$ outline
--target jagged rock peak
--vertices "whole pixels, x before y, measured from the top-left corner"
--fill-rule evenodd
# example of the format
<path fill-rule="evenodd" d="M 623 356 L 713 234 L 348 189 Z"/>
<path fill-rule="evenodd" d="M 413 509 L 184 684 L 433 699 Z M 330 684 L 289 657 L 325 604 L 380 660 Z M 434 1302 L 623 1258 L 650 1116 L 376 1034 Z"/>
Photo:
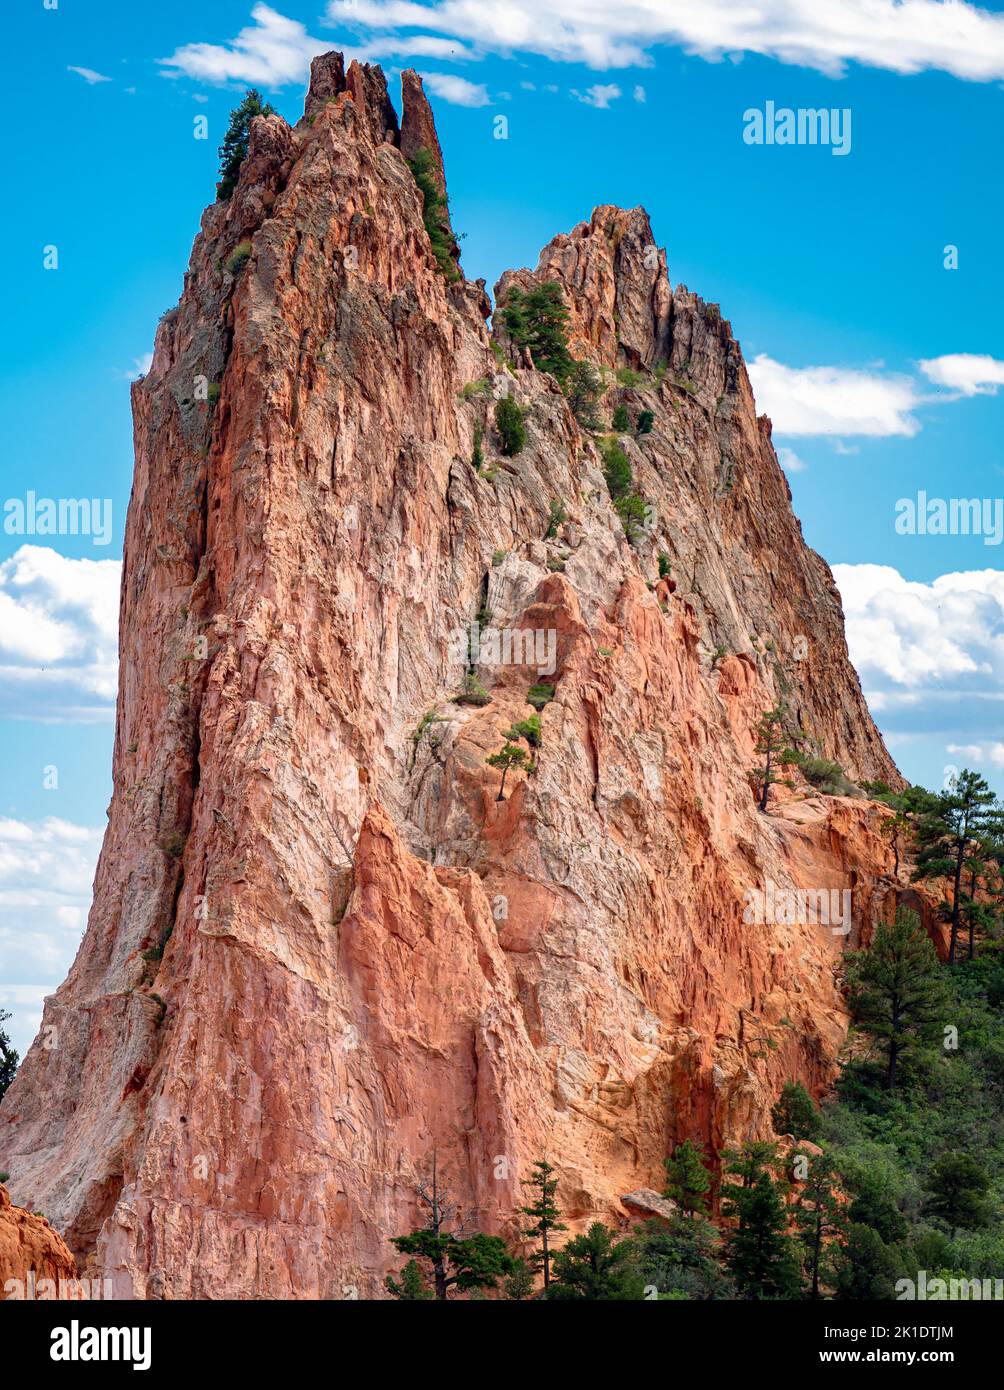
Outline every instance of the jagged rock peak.
<path fill-rule="evenodd" d="M 578 224 L 570 233 L 556 235 L 541 252 L 536 270 L 507 271 L 495 286 L 496 302 L 503 302 L 512 286 L 552 280 L 561 283 L 570 313 L 570 342 L 573 352 L 610 365 L 649 366 L 670 356 L 672 300 L 665 250 L 656 246 L 647 212 L 642 207 L 626 210 L 606 204 L 595 208 L 589 221 Z"/>

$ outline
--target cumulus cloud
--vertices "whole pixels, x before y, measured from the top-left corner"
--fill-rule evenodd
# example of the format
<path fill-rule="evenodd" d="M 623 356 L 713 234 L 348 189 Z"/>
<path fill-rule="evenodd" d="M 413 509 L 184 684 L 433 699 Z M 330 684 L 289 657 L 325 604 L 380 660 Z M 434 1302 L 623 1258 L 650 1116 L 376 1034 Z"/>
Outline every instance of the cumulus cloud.
<path fill-rule="evenodd" d="M 777 455 L 780 465 L 787 473 L 794 474 L 806 471 L 807 466 L 804 462 L 792 449 L 783 446 L 777 448 Z"/>
<path fill-rule="evenodd" d="M 68 972 L 83 932 L 91 899 L 94 872 L 104 830 L 79 826 L 53 817 L 34 823 L 0 817 L 0 1004 L 14 1015 L 8 1027 L 13 1043 L 23 1055 L 41 1024 L 43 996 L 52 993 Z"/>
<path fill-rule="evenodd" d="M 1004 362 L 985 355 L 967 354 L 963 353 L 942 356 L 934 359 L 922 360 L 919 364 L 922 372 L 934 383 L 966 396 L 974 396 L 980 394 L 996 394 L 998 388 L 1004 384 Z"/>
<path fill-rule="evenodd" d="M 452 104 L 468 107 L 480 107 L 488 104 L 490 98 L 484 85 L 476 84 L 455 75 L 436 72 L 421 72 L 423 83 L 435 95 Z"/>
<path fill-rule="evenodd" d="M 571 95 L 581 102 L 599 109 L 608 109 L 612 101 L 621 97 L 621 88 L 615 84 L 597 84 L 582 92 L 572 89 Z"/>
<path fill-rule="evenodd" d="M 646 101 L 646 92 L 645 87 L 639 84 L 634 86 L 633 93 L 633 99 L 640 104 L 644 104 Z"/>
<path fill-rule="evenodd" d="M 1004 571 L 990 570 L 949 573 L 927 583 L 906 580 L 894 567 L 871 564 L 837 564 L 832 569 L 843 600 L 849 653 L 860 675 L 871 710 L 893 742 L 932 737 L 957 747 L 980 750 L 973 763 L 999 765 L 1004 715 Z"/>
<path fill-rule="evenodd" d="M 80 76 L 90 85 L 111 81 L 111 78 L 89 68 L 72 65 L 68 65 L 67 70 Z"/>
<path fill-rule="evenodd" d="M 843 0 L 838 4 L 822 4 L 817 0 L 762 0 L 756 5 L 737 6 L 733 0 L 702 0 L 702 4 L 670 5 L 663 0 L 638 0 L 628 7 L 596 4 L 594 0 L 552 0 L 544 7 L 536 0 L 438 0 L 421 4 L 411 0 L 330 0 L 327 14 L 331 23 L 376 27 L 432 29 L 497 53 L 525 52 L 602 69 L 650 64 L 652 48 L 670 43 L 712 61 L 749 52 L 838 77 L 851 62 L 908 75 L 934 68 L 974 82 L 1004 79 L 1004 15 L 960 0 Z"/>
<path fill-rule="evenodd" d="M 117 684 L 117 629 L 121 562 L 112 560 L 69 559 L 44 546 L 24 545 L 0 565 L 0 716 L 55 722 L 101 722 L 113 719 Z"/>
<path fill-rule="evenodd" d="M 769 416 L 777 433 L 791 435 L 820 435 L 913 436 L 921 427 L 912 413 L 925 399 L 911 378 L 893 373 L 829 366 L 790 367 L 764 354 L 760 354 L 747 366 L 759 410 Z"/>

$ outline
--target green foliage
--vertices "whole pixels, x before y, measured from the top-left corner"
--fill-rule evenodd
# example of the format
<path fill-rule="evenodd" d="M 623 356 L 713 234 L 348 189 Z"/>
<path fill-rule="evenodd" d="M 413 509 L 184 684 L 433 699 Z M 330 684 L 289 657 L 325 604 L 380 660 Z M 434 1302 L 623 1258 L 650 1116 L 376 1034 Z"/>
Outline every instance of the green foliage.
<path fill-rule="evenodd" d="M 702 1151 L 689 1140 L 677 1144 L 671 1157 L 664 1160 L 667 1177 L 663 1195 L 675 1202 L 686 1217 L 705 1216 L 707 1212 L 707 1197 L 711 1184 L 710 1176 L 706 1168 Z"/>
<path fill-rule="evenodd" d="M 531 686 L 527 693 L 527 700 L 536 710 L 541 711 L 554 698 L 555 688 L 550 684 L 539 682 Z"/>
<path fill-rule="evenodd" d="M 461 1292 L 497 1287 L 498 1278 L 512 1271 L 513 1260 L 500 1237 L 479 1233 L 466 1238 L 459 1238 L 453 1234 L 424 1229 L 399 1237 L 392 1237 L 391 1242 L 399 1252 L 414 1257 L 410 1264 L 423 1259 L 435 1270 L 439 1267 L 445 1271 L 440 1283 L 443 1291 L 435 1296 L 445 1300 L 448 1289 L 455 1288 Z M 394 1292 L 388 1281 L 388 1290 Z"/>
<path fill-rule="evenodd" d="M 491 392 L 490 384 L 487 378 L 479 378 L 465 384 L 460 393 L 460 398 L 464 403 L 476 398 L 486 398 Z"/>
<path fill-rule="evenodd" d="M 916 866 L 912 877 L 917 881 L 948 877 L 952 883 L 952 897 L 948 913 L 951 924 L 949 963 L 954 964 L 958 954 L 958 938 L 966 906 L 963 888 L 963 876 L 967 859 L 993 829 L 1000 830 L 1000 811 L 995 796 L 984 778 L 966 768 L 959 775 L 954 786 L 934 799 L 920 815 L 916 830 Z"/>
<path fill-rule="evenodd" d="M 645 374 L 631 367 L 622 367 L 616 371 L 616 379 L 621 386 L 632 389 L 636 389 L 644 385 L 646 381 Z"/>
<path fill-rule="evenodd" d="M 631 491 L 632 475 L 629 461 L 624 451 L 616 440 L 607 440 L 601 447 L 604 465 L 604 475 L 611 498 L 615 500 Z"/>
<path fill-rule="evenodd" d="M 504 735 L 505 739 L 515 742 L 524 738 L 532 748 L 540 748 L 542 733 L 540 715 L 536 714 L 527 719 L 515 722 Z"/>
<path fill-rule="evenodd" d="M 936 1160 L 926 1177 L 925 1186 L 929 1194 L 924 1209 L 931 1216 L 943 1222 L 953 1231 L 958 1228 L 973 1229 L 987 1224 L 991 1218 L 992 1208 L 987 1196 L 990 1185 L 989 1175 L 974 1158 L 964 1153 L 946 1153 Z"/>
<path fill-rule="evenodd" d="M 8 1011 L 0 1009 L 0 1101 L 13 1081 L 19 1064 L 19 1054 L 11 1043 L 9 1036 L 3 1026 L 12 1016 Z"/>
<path fill-rule="evenodd" d="M 226 260 L 226 268 L 233 276 L 237 276 L 251 257 L 252 251 L 252 243 L 248 240 L 239 242 Z"/>
<path fill-rule="evenodd" d="M 392 1275 L 386 1276 L 385 1287 L 394 1297 L 403 1301 L 425 1301 L 434 1300 L 435 1296 L 426 1283 L 417 1260 L 413 1258 L 407 1262 L 402 1271 L 400 1281 L 395 1281 Z"/>
<path fill-rule="evenodd" d="M 549 507 L 548 525 L 545 534 L 545 539 L 553 539 L 557 534 L 558 528 L 568 518 L 568 514 L 564 507 L 563 501 L 559 498 L 551 499 Z"/>
<path fill-rule="evenodd" d="M 561 1213 L 555 1202 L 557 1180 L 554 1176 L 555 1169 L 545 1160 L 539 1160 L 534 1163 L 530 1178 L 522 1180 L 522 1187 L 530 1189 L 531 1197 L 527 1205 L 518 1209 L 520 1214 L 529 1218 L 532 1224 L 522 1230 L 523 1237 L 540 1242 L 540 1248 L 531 1258 L 531 1269 L 542 1273 L 545 1297 L 551 1282 L 551 1263 L 553 1255 L 551 1244 L 553 1233 L 568 1229 L 560 1220 Z"/>
<path fill-rule="evenodd" d="M 854 789 L 838 763 L 825 759 L 798 756 L 797 763 L 805 779 L 826 795 L 845 796 L 852 794 Z"/>
<path fill-rule="evenodd" d="M 475 471 L 480 471 L 484 460 L 482 447 L 483 443 L 484 428 L 480 421 L 474 424 L 473 441 L 471 463 Z"/>
<path fill-rule="evenodd" d="M 884 1085 L 894 1090 L 903 1061 L 938 1037 L 943 1022 L 946 997 L 935 948 L 920 926 L 918 914 L 900 906 L 892 923 L 879 923 L 869 950 L 854 953 L 847 958 L 850 1008 L 859 1027 L 877 1041 L 885 1054 Z"/>
<path fill-rule="evenodd" d="M 780 1185 L 771 1171 L 770 1161 L 777 1159 L 773 1146 L 747 1144 L 725 1171 L 741 1181 L 727 1183 L 722 1190 L 722 1212 L 737 1222 L 728 1237 L 725 1262 L 741 1298 L 758 1300 L 795 1297 L 800 1290 L 801 1278 L 797 1246 L 787 1234 L 788 1216 Z"/>
<path fill-rule="evenodd" d="M 438 269 L 448 282 L 455 282 L 461 278 L 454 258 L 456 245 L 450 226 L 447 200 L 440 191 L 436 179 L 434 159 L 431 151 L 424 147 L 417 150 L 414 157 L 408 163 L 423 200 L 422 218 Z"/>
<path fill-rule="evenodd" d="M 756 727 L 756 751 L 764 763 L 751 771 L 751 781 L 760 788 L 758 805 L 760 812 L 766 812 L 770 787 L 781 779 L 777 774 L 774 764 L 781 765 L 798 760 L 798 755 L 788 748 L 789 738 L 785 733 L 788 712 L 784 703 L 779 703 L 761 716 Z"/>
<path fill-rule="evenodd" d="M 516 402 L 507 394 L 500 398 L 495 405 L 494 418 L 497 431 L 499 435 L 501 451 L 506 456 L 512 457 L 520 453 L 526 443 L 526 432 L 523 420 L 523 412 Z"/>
<path fill-rule="evenodd" d="M 625 403 L 619 403 L 614 410 L 612 418 L 612 429 L 618 432 L 625 432 L 631 429 L 630 417 Z"/>
<path fill-rule="evenodd" d="M 639 412 L 636 423 L 636 432 L 639 436 L 651 433 L 654 425 L 654 412 L 648 409 Z"/>
<path fill-rule="evenodd" d="M 798 1187 L 798 1197 L 794 1212 L 795 1225 L 801 1239 L 803 1268 L 808 1280 L 810 1298 L 820 1298 L 823 1280 L 830 1273 L 834 1251 L 833 1240 L 845 1229 L 847 1218 L 839 1178 L 831 1157 L 824 1152 L 808 1157 L 807 1174 Z M 804 1161 L 807 1155 L 795 1155 Z"/>
<path fill-rule="evenodd" d="M 644 1286 L 654 1286 L 659 1292 L 659 1300 L 671 1297 L 701 1300 L 732 1298 L 734 1290 L 720 1263 L 721 1238 L 710 1222 L 699 1216 L 674 1218 L 667 1223 L 654 1219 L 636 1230 L 639 1273 Z"/>
<path fill-rule="evenodd" d="M 836 1259 L 835 1291 L 837 1299 L 854 1300 L 889 1300 L 895 1298 L 895 1281 L 904 1270 L 897 1250 L 886 1245 L 877 1232 L 867 1226 L 852 1224 L 847 1231 L 846 1239 Z"/>
<path fill-rule="evenodd" d="M 574 360 L 563 381 L 563 388 L 571 410 L 580 426 L 587 430 L 594 431 L 600 429 L 599 400 L 602 391 L 602 385 L 597 371 L 589 362 Z"/>
<path fill-rule="evenodd" d="M 788 1081 L 784 1085 L 779 1099 L 771 1113 L 774 1130 L 779 1135 L 791 1135 L 796 1139 L 816 1140 L 821 1132 L 822 1121 L 821 1112 L 802 1082 Z"/>
<path fill-rule="evenodd" d="M 503 1279 L 503 1288 L 507 1299 L 511 1301 L 523 1301 L 533 1297 L 535 1289 L 535 1278 L 533 1268 L 524 1260 L 518 1259 L 513 1262 L 512 1271 Z"/>
<path fill-rule="evenodd" d="M 502 323 L 515 344 L 530 350 L 536 369 L 551 373 L 563 383 L 572 371 L 573 361 L 567 347 L 568 308 L 564 305 L 560 284 L 550 281 L 533 285 L 526 293 L 517 286 L 513 286 L 500 313 Z"/>
<path fill-rule="evenodd" d="M 248 149 L 250 127 L 254 118 L 259 115 L 268 116 L 276 113 L 271 104 L 263 102 L 259 90 L 250 87 L 240 103 L 231 113 L 226 134 L 218 152 L 220 157 L 220 180 L 217 192 L 217 201 L 224 201 L 230 198 L 237 185 L 240 168 Z"/>
<path fill-rule="evenodd" d="M 484 686 L 471 671 L 465 675 L 462 689 L 455 698 L 455 703 L 478 707 L 487 705 L 491 702 L 491 698 Z"/>
<path fill-rule="evenodd" d="M 614 1240 L 614 1232 L 600 1223 L 593 1223 L 585 1234 L 571 1239 L 553 1258 L 554 1277 L 547 1291 L 547 1299 L 559 1301 L 619 1301 L 642 1300 L 644 1291 L 644 1284 L 638 1265 L 637 1244 L 630 1238 Z"/>
<path fill-rule="evenodd" d="M 527 761 L 527 755 L 525 751 L 510 741 L 506 741 L 502 749 L 495 753 L 488 756 L 485 761 L 490 766 L 501 769 L 502 775 L 499 791 L 496 800 L 501 802 L 505 799 L 504 794 L 505 783 L 508 772 L 514 768 L 523 768 Z"/>
<path fill-rule="evenodd" d="M 660 578 L 668 578 L 671 572 L 671 564 L 669 555 L 664 550 L 658 554 L 658 572 Z"/>
<path fill-rule="evenodd" d="M 0 1184 L 5 1184 L 9 1179 L 9 1174 L 5 1171 L 0 1171 Z"/>

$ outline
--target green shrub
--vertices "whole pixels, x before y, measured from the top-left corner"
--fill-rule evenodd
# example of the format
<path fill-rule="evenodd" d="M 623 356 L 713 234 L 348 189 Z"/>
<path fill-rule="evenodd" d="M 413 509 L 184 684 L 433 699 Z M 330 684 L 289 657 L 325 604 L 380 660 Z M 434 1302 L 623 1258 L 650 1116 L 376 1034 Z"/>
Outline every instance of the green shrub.
<path fill-rule="evenodd" d="M 484 430 L 483 426 L 480 421 L 475 423 L 471 461 L 472 466 L 476 471 L 480 471 L 484 460 L 482 447 Z"/>
<path fill-rule="evenodd" d="M 500 438 L 502 454 L 511 457 L 520 453 L 526 443 L 526 432 L 523 420 L 523 411 L 511 397 L 506 394 L 496 404 L 494 414 L 495 424 Z"/>
<path fill-rule="evenodd" d="M 630 430 L 631 426 L 629 414 L 625 403 L 619 403 L 614 410 L 612 418 L 612 428 L 618 432 L 625 432 Z"/>
<path fill-rule="evenodd" d="M 664 550 L 658 554 L 658 572 L 660 578 L 668 578 L 671 571 L 671 564 L 669 555 Z"/>
<path fill-rule="evenodd" d="M 615 500 L 631 490 L 632 476 L 629 460 L 617 441 L 614 439 L 605 441 L 601 448 L 604 464 L 604 475 L 611 498 Z"/>
<path fill-rule="evenodd" d="M 568 515 L 560 498 L 554 498 L 550 503 L 547 529 L 545 533 L 545 539 L 553 539 L 557 534 L 558 529 L 567 519 Z"/>
<path fill-rule="evenodd" d="M 552 373 L 562 382 L 572 370 L 573 362 L 567 346 L 567 322 L 569 317 L 558 282 L 550 281 L 534 285 L 526 292 L 514 285 L 500 313 L 502 323 L 515 343 L 530 350 L 536 369 Z"/>
<path fill-rule="evenodd" d="M 460 398 L 463 402 L 467 402 L 476 397 L 483 398 L 490 394 L 490 385 L 487 378 L 479 378 L 465 384 L 460 393 Z"/>
<path fill-rule="evenodd" d="M 473 674 L 469 673 L 465 676 L 462 688 L 455 698 L 455 703 L 479 707 L 486 705 L 491 702 L 491 698 L 484 686 Z"/>
<path fill-rule="evenodd" d="M 241 102 L 231 113 L 227 132 L 218 152 L 221 160 L 217 201 L 229 200 L 237 185 L 240 168 L 248 149 L 250 126 L 255 116 L 276 114 L 274 108 L 268 103 L 263 103 L 259 90 L 250 88 Z"/>
<path fill-rule="evenodd" d="M 251 257 L 252 247 L 250 240 L 244 240 L 239 243 L 231 253 L 226 262 L 226 269 L 232 276 L 237 276 Z"/>
<path fill-rule="evenodd" d="M 540 712 L 554 697 L 555 689 L 553 685 L 545 683 L 536 683 L 529 688 L 527 695 L 527 702 Z"/>
<path fill-rule="evenodd" d="M 845 796 L 853 794 L 854 788 L 845 775 L 840 765 L 827 759 L 806 757 L 799 755 L 796 760 L 804 777 L 812 785 L 826 795 Z"/>
<path fill-rule="evenodd" d="M 646 379 L 644 374 L 630 367 L 623 367 L 617 371 L 616 376 L 618 383 L 627 388 L 635 389 L 641 386 L 645 383 Z"/>
<path fill-rule="evenodd" d="M 454 259 L 455 241 L 450 227 L 447 200 L 439 190 L 435 177 L 433 157 L 429 149 L 422 146 L 408 163 L 423 200 L 422 218 L 438 269 L 448 282 L 455 282 L 461 278 Z"/>
<path fill-rule="evenodd" d="M 650 410 L 642 410 L 639 414 L 636 423 L 636 432 L 639 436 L 651 433 L 654 425 L 654 413 Z"/>
<path fill-rule="evenodd" d="M 602 392 L 602 386 L 597 371 L 589 362 L 575 360 L 563 384 L 563 388 L 573 414 L 580 426 L 588 430 L 598 430 L 601 425 L 598 406 L 599 398 Z"/>

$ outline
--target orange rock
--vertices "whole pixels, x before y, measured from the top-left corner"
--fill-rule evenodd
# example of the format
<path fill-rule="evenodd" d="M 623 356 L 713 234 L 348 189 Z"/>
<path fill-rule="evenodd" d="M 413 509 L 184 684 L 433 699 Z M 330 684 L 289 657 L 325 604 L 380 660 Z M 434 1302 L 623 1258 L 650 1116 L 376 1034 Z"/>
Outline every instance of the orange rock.
<path fill-rule="evenodd" d="M 59 1282 L 77 1278 L 75 1261 L 62 1239 L 45 1218 L 12 1205 L 7 1189 L 0 1184 L 0 1298 L 25 1297 L 24 1290 L 45 1281 L 52 1281 L 58 1286 Z"/>
<path fill-rule="evenodd" d="M 622 1218 L 621 1194 L 661 1187 L 665 1154 L 688 1135 L 709 1147 L 771 1134 L 770 1109 L 789 1077 L 820 1093 L 831 1083 L 846 1030 L 840 959 L 906 891 L 894 878 L 881 807 L 862 798 L 777 799 L 760 816 L 748 785 L 758 715 L 783 697 L 805 736 L 852 777 L 898 779 L 848 661 L 839 600 L 828 566 L 804 545 L 765 419 L 758 420 L 739 346 L 716 308 L 670 282 L 643 210 L 600 209 L 517 277 L 558 278 L 570 306 L 574 347 L 604 366 L 648 372 L 630 399 L 655 414 L 652 433 L 624 441 L 637 486 L 651 503 L 650 528 L 630 546 L 609 501 L 595 439 L 581 433 L 555 380 L 527 365 L 501 368 L 490 346 L 482 284 L 447 284 L 435 264 L 401 141 L 432 145 L 434 131 L 415 80 L 400 134 L 380 72 L 328 57 L 315 60 L 305 122 L 256 119 L 237 191 L 205 212 L 180 303 L 159 325 L 151 372 L 133 387 L 136 467 L 126 535 L 113 799 L 86 938 L 0 1111 L 0 1159 L 118 1295 L 173 1298 L 381 1296 L 385 1273 L 400 1263 L 388 1240 L 421 1219 L 416 1186 L 433 1152 L 457 1200 L 484 1229 L 510 1234 L 531 1161 L 549 1158 L 569 1226 Z M 553 671 L 522 647 L 514 662 L 478 669 L 491 703 L 458 705 L 471 622 L 553 637 Z M 810 921 L 750 921 L 748 904 L 766 886 L 853 893 L 849 933 Z M 500 803 L 498 774 L 486 764 L 539 681 L 552 686 L 534 770 L 511 773 Z M 510 391 L 528 412 L 525 450 L 503 459 L 490 422 L 492 400 Z M 678 586 L 672 602 L 650 588 L 665 550 Z M 569 512 L 558 539 L 546 536 L 554 498 Z M 470 465 L 476 428 L 483 429 L 483 469 Z"/>

